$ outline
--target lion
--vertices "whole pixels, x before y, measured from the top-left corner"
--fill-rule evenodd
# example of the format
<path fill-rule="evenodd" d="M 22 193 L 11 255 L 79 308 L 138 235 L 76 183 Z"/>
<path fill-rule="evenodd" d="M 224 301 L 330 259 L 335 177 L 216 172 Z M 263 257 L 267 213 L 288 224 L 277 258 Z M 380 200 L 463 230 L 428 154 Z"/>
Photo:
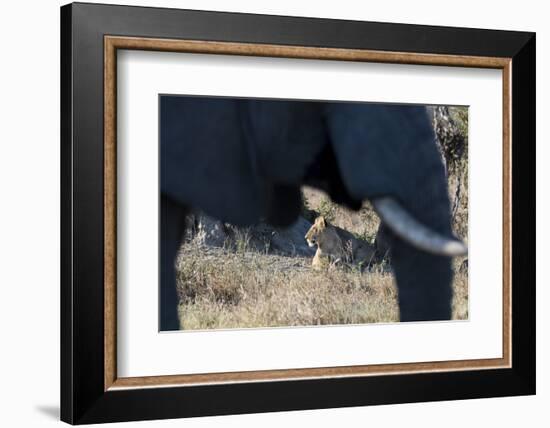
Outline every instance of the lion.
<path fill-rule="evenodd" d="M 376 250 L 362 240 L 356 238 L 349 232 L 345 230 L 329 224 L 323 216 L 318 216 L 305 236 L 306 241 L 311 248 L 317 245 L 317 250 L 312 261 L 312 267 L 317 270 L 327 267 L 342 264 L 348 265 L 357 264 L 361 266 L 371 263 L 375 256 Z"/>

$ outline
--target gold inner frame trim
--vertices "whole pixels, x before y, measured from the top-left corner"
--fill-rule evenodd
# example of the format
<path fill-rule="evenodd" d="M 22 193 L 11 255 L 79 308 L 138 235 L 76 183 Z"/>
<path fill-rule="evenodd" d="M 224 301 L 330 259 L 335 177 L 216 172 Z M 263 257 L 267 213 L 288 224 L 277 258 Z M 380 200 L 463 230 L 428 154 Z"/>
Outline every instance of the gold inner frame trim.
<path fill-rule="evenodd" d="M 275 381 L 322 378 L 357 377 L 361 376 L 506 368 L 511 367 L 511 274 L 511 194 L 512 176 L 511 153 L 511 58 L 428 54 L 298 46 L 166 39 L 111 36 L 104 36 L 104 330 L 104 390 L 152 387 L 187 386 L 210 384 Z M 503 309 L 503 321 L 502 325 L 503 341 L 502 358 L 391 364 L 272 370 L 121 378 L 117 377 L 116 356 L 116 235 L 116 190 L 117 186 L 116 149 L 116 127 L 117 49 L 271 57 L 387 63 L 485 68 L 501 69 L 503 85 Z"/>

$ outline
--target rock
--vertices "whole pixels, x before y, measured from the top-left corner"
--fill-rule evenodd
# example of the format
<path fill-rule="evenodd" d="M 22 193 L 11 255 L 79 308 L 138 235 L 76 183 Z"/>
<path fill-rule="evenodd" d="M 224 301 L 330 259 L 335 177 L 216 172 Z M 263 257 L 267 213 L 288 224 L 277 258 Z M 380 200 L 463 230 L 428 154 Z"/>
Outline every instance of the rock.
<path fill-rule="evenodd" d="M 189 241 L 201 246 L 212 247 L 224 247 L 241 252 L 260 252 L 266 254 L 295 257 L 295 256 L 309 258 L 315 255 L 316 249 L 308 246 L 305 236 L 312 223 L 300 216 L 295 223 L 287 228 L 275 228 L 265 223 L 260 223 L 250 227 L 239 227 L 221 222 L 203 214 L 196 214 L 189 224 L 193 225 Z M 338 227 L 334 226 L 345 244 L 350 246 L 354 254 L 362 260 L 372 259 L 375 251 L 374 247 L 366 241 L 355 237 L 349 232 Z"/>
<path fill-rule="evenodd" d="M 305 235 L 311 226 L 310 222 L 301 216 L 292 226 L 285 228 L 275 228 L 263 222 L 250 227 L 239 227 L 221 222 L 204 214 L 196 214 L 187 221 L 187 241 L 198 245 L 210 247 L 229 247 L 235 250 L 241 250 L 292 256 L 312 257 L 315 253 L 315 249 L 308 246 L 305 240 Z"/>
<path fill-rule="evenodd" d="M 308 247 L 305 236 L 312 224 L 301 216 L 295 223 L 289 227 L 284 229 L 274 229 L 271 239 L 271 247 L 276 251 L 286 255 L 311 256 L 315 255 L 315 248 Z"/>
<path fill-rule="evenodd" d="M 224 224 L 220 221 L 205 215 L 196 216 L 195 223 L 196 221 L 196 233 L 193 239 L 199 244 L 202 245 L 217 247 L 223 247 L 225 243 L 227 236 Z"/>

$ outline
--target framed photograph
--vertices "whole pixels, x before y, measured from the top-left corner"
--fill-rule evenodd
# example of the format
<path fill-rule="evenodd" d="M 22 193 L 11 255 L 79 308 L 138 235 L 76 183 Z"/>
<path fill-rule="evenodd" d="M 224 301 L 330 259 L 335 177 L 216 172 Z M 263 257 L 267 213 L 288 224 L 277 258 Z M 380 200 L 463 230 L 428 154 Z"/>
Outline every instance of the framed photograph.
<path fill-rule="evenodd" d="M 75 3 L 61 7 L 61 249 L 61 420 L 77 424 L 535 394 L 535 37 L 533 33 Z"/>

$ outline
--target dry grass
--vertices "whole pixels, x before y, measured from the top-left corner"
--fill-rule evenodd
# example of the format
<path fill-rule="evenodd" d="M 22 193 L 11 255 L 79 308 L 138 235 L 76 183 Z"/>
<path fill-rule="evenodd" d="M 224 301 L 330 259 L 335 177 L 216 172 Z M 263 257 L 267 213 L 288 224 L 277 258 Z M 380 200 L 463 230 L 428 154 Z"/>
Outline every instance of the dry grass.
<path fill-rule="evenodd" d="M 315 271 L 310 268 L 311 259 L 295 257 L 284 257 L 245 251 L 236 252 L 223 249 L 202 247 L 189 244 L 182 248 L 177 265 L 179 290 L 181 299 L 180 310 L 181 328 L 186 329 L 215 329 L 265 327 L 324 325 L 331 324 L 354 324 L 398 321 L 397 293 L 391 273 L 382 267 L 370 272 L 361 273 L 357 271 L 334 268 L 324 272 Z M 467 319 L 467 275 L 459 274 L 455 283 L 454 319 Z"/>
<path fill-rule="evenodd" d="M 369 201 L 365 201 L 362 208 L 356 212 L 332 202 L 328 196 L 323 192 L 305 186 L 303 190 L 303 195 L 306 207 L 311 213 L 322 215 L 332 224 L 348 231 L 360 238 L 372 243 L 374 242 L 380 222 Z"/>

